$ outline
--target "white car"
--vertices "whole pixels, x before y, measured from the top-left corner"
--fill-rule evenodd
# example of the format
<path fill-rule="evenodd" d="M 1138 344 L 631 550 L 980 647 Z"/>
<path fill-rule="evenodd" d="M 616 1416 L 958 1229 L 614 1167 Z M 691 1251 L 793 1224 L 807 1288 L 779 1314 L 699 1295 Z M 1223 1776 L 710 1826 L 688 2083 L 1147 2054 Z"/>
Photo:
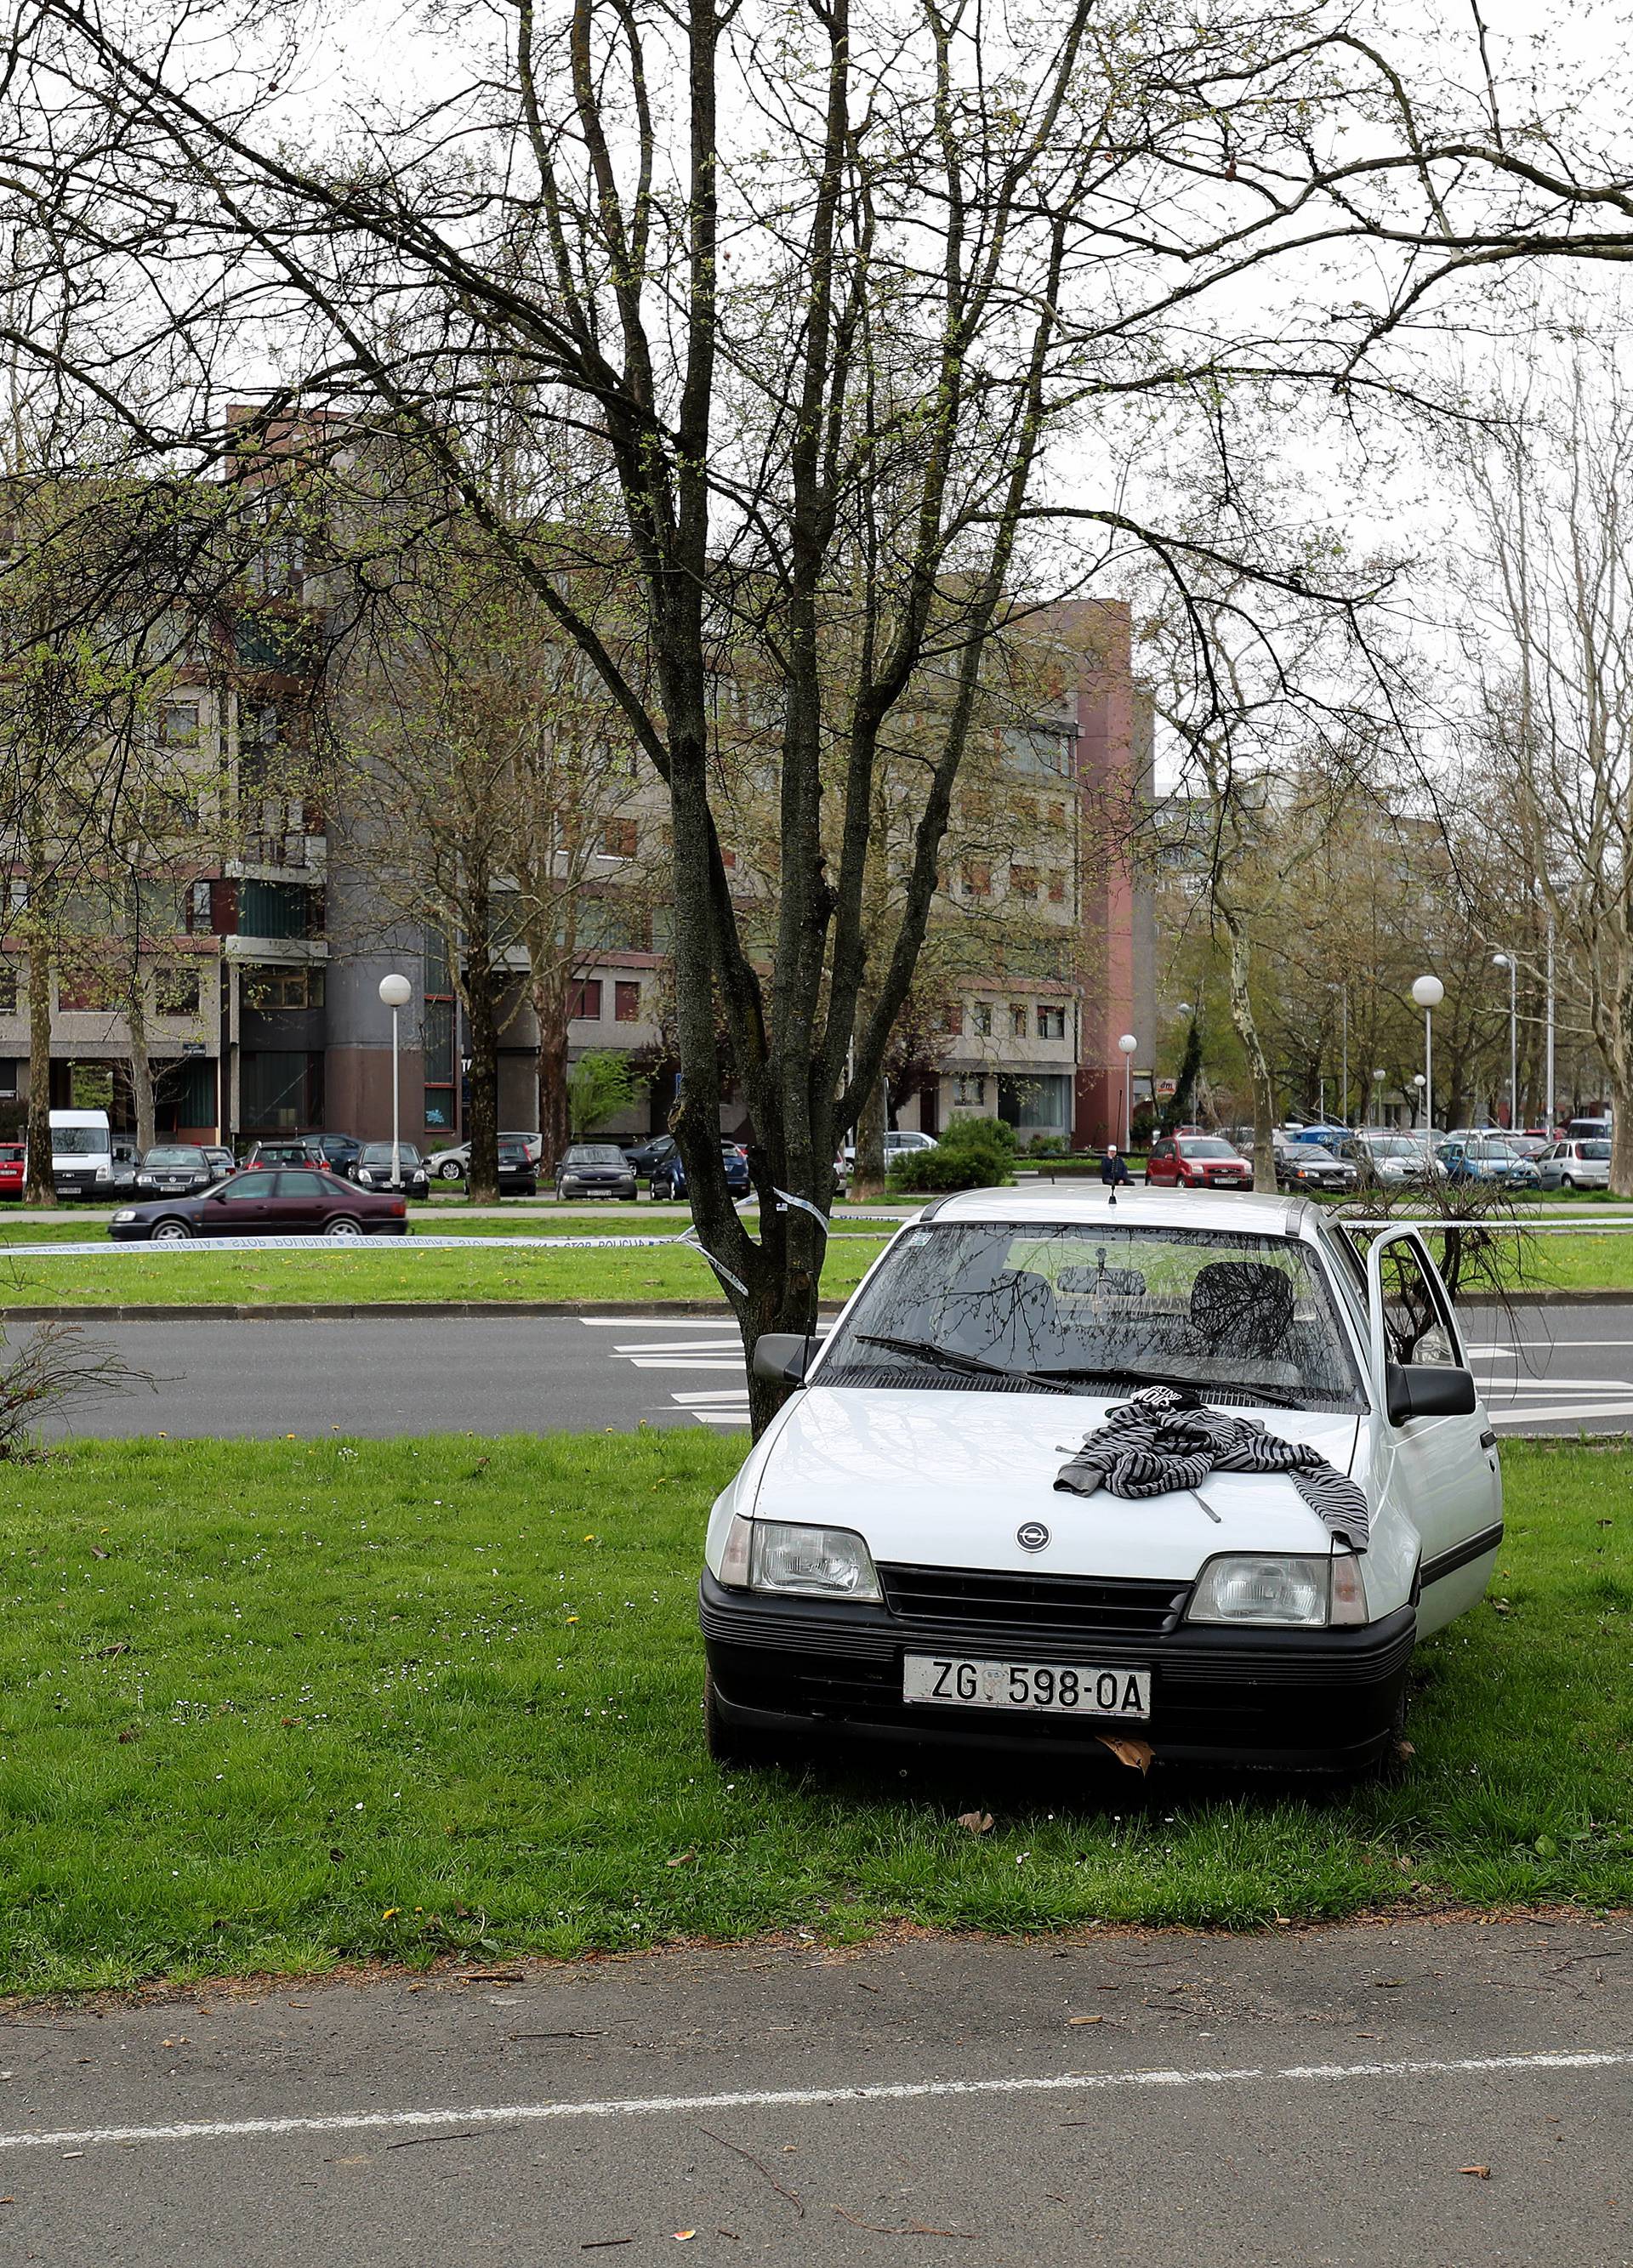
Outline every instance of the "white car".
<path fill-rule="evenodd" d="M 470 1144 L 467 1142 L 433 1152 L 425 1161 L 428 1172 L 435 1178 L 450 1182 L 462 1180 L 469 1171 Z M 521 1143 L 526 1149 L 529 1161 L 536 1167 L 542 1160 L 543 1138 L 538 1132 L 501 1132 L 497 1138 L 502 1143 Z"/>
<path fill-rule="evenodd" d="M 1389 1759 L 1400 1737 L 1414 1646 L 1481 1598 L 1504 1533 L 1496 1447 L 1444 1286 L 1416 1231 L 1393 1227 L 1361 1250 L 1343 1229 L 1299 1198 L 1096 1190 L 969 1192 L 935 1200 L 893 1238 L 825 1339 L 761 1337 L 756 1372 L 796 1385 L 712 1511 L 701 1587 L 709 1742 L 717 1756 L 747 1762 L 793 1734 L 863 1734 L 1105 1759 L 1100 1735 L 1133 1733 L 1157 1760 L 1355 1771 Z M 1072 1493 L 1056 1482 L 1086 1436 L 1143 1388 L 1177 1384 L 1212 1408 L 1319 1452 L 1353 1510 L 1336 1530 L 1284 1472 L 1223 1470 L 1142 1497 Z"/>
<path fill-rule="evenodd" d="M 913 1130 L 887 1130 L 883 1137 L 883 1151 L 887 1167 L 893 1159 L 910 1151 L 935 1148 L 940 1145 L 936 1138 Z M 839 1154 L 839 1161 L 846 1171 L 853 1170 L 855 1160 L 855 1142 L 853 1137 L 844 1144 Z"/>

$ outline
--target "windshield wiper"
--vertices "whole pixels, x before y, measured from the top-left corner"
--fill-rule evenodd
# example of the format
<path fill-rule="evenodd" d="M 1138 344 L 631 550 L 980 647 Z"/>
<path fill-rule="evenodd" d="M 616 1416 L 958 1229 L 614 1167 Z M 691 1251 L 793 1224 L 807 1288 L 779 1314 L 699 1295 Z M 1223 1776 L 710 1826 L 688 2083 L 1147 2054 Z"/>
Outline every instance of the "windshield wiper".
<path fill-rule="evenodd" d="M 857 1343 L 874 1345 L 927 1362 L 934 1366 L 968 1373 L 1035 1383 L 1048 1390 L 1070 1394 L 1070 1373 L 1047 1373 L 1005 1366 L 923 1341 L 873 1333 L 857 1333 Z"/>
<path fill-rule="evenodd" d="M 1231 1391 L 1256 1394 L 1270 1405 L 1294 1410 L 1304 1407 L 1303 1403 L 1253 1381 L 1200 1381 L 1193 1376 L 1112 1363 L 1105 1363 L 1031 1374 L 1042 1379 L 1056 1378 L 1071 1381 L 1105 1377 L 1142 1386 L 1160 1386 L 1192 1391 L 1205 1400 L 1209 1384 Z"/>

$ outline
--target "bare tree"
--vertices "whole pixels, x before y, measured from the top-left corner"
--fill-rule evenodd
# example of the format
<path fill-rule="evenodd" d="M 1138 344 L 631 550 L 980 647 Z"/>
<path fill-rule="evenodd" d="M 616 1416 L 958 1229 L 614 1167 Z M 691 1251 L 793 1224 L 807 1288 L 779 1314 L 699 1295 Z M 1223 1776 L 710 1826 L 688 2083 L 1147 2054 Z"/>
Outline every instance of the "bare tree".
<path fill-rule="evenodd" d="M 122 247 L 129 277 L 103 319 L 104 353 L 75 366 L 110 392 L 137 353 L 172 373 L 178 408 L 162 438 L 206 447 L 199 395 L 240 331 L 262 367 L 269 326 L 294 394 L 412 428 L 603 682 L 668 793 L 673 836 L 677 1021 L 685 1086 L 676 1123 L 697 1221 L 746 1336 L 813 1320 L 834 1138 L 873 1091 L 929 924 L 940 855 L 979 703 L 983 656 L 1015 589 L 1051 590 L 1075 578 L 1029 540 L 1052 526 L 1149 546 L 1181 580 L 1200 556 L 1166 520 L 1134 512 L 1108 468 L 1189 430 L 1214 438 L 1227 476 L 1239 428 L 1316 383 L 1358 415 L 1406 382 L 1384 350 L 1403 319 L 1533 256 L 1627 257 L 1633 238 L 1628 168 L 1580 149 L 1571 120 L 1480 68 L 1484 37 L 1433 65 L 1410 26 L 1370 36 L 1343 0 L 1239 0 L 1211 12 L 1165 0 L 1110 24 L 1087 1 L 1007 18 L 908 0 L 861 20 L 840 0 L 790 17 L 696 0 L 679 15 L 580 0 L 556 19 L 520 0 L 504 53 L 468 59 L 466 23 L 426 8 L 416 61 L 438 99 L 403 112 L 395 77 L 354 132 L 303 155 L 293 127 L 310 33 L 304 12 L 271 0 L 250 33 L 225 5 L 123 19 L 80 0 L 18 8 L 5 86 L 8 198 L 33 221 L 42 261 L 84 239 Z M 780 868 L 771 947 L 745 934 L 724 859 L 707 717 L 720 670 L 761 685 L 775 711 Z M 953 684 L 922 780 L 910 866 L 892 935 L 864 924 L 877 765 L 893 719 L 923 711 L 927 676 Z M 554 493 L 542 450 L 527 535 L 518 532 L 513 455 L 501 479 L 472 439 L 499 363 L 540 426 L 582 439 L 596 473 Z M 716 1139 L 729 1086 L 755 1126 L 758 1235 L 730 1204 Z M 575 597 L 585 570 L 615 571 L 639 600 L 639 633 L 610 644 Z M 1047 450 L 1070 433 L 1100 485 L 1048 484 Z M 240 75 L 200 84 L 193 59 L 218 30 Z M 838 698 L 821 661 L 837 630 L 859 664 Z M 1260 560 L 1259 534 L 1238 525 L 1224 549 Z M 1333 565 L 1301 560 L 1297 573 L 1331 586 Z M 757 1424 L 778 1395 L 755 1383 Z"/>
<path fill-rule="evenodd" d="M 1620 1196 L 1633 1196 L 1633 420 L 1615 361 L 1581 351 L 1562 372 L 1536 367 L 1505 418 L 1462 459 L 1478 529 L 1477 547 L 1460 578 L 1472 619 L 1466 647 L 1481 698 L 1471 803 L 1510 882 L 1500 939 L 1511 951 L 1514 899 L 1541 904 L 1581 981 L 1585 1016 L 1614 1099 L 1610 1186 Z"/>

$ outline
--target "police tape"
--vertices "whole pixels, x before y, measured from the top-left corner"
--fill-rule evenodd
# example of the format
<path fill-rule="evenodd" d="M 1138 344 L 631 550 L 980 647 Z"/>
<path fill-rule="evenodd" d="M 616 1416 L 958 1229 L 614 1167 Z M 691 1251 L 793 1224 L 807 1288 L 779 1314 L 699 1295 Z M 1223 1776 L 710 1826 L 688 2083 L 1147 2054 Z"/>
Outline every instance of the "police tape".
<path fill-rule="evenodd" d="M 0 1258 L 33 1259 L 161 1253 L 195 1256 L 274 1251 L 314 1251 L 335 1255 L 384 1248 L 395 1254 L 432 1251 L 522 1250 L 537 1253 L 690 1248 L 706 1261 L 711 1258 L 693 1233 L 647 1237 L 616 1235 L 589 1236 L 388 1234 L 373 1233 L 336 1236 L 321 1233 L 244 1233 L 231 1237 L 198 1238 L 189 1233 L 181 1236 L 78 1242 L 39 1241 L 0 1243 Z M 871 1227 L 832 1231 L 828 1241 L 886 1241 L 902 1224 L 893 1221 Z"/>

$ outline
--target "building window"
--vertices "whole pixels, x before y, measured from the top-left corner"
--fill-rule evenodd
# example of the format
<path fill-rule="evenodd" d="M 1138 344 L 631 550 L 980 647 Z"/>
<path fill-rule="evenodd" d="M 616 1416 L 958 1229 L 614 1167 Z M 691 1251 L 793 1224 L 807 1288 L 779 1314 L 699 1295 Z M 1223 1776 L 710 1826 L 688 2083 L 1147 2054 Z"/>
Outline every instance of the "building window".
<path fill-rule="evenodd" d="M 314 936 L 319 925 L 317 918 L 321 900 L 317 893 L 304 885 L 245 879 L 239 886 L 238 920 L 240 935 L 294 939 Z"/>
<path fill-rule="evenodd" d="M 963 882 L 965 894 L 971 896 L 986 896 L 991 893 L 991 869 L 989 862 L 979 860 L 965 862 L 963 871 Z"/>
<path fill-rule="evenodd" d="M 1062 1131 L 1068 1126 L 1071 1081 L 1066 1075 L 1044 1075 L 1015 1081 L 1016 1109 L 1015 1122 L 1018 1131 L 1037 1133 Z"/>
<path fill-rule="evenodd" d="M 599 1021 L 602 1014 L 602 980 L 578 980 L 573 985 L 570 994 L 568 1012 L 571 1020 Z"/>
<path fill-rule="evenodd" d="M 1067 878 L 1064 873 L 1057 872 L 1049 874 L 1047 889 L 1048 898 L 1052 903 L 1064 903 L 1067 895 Z"/>
<path fill-rule="evenodd" d="M 18 976 L 16 964 L 8 958 L 0 961 L 0 1013 L 11 1013 L 17 1011 L 18 1000 Z"/>
<path fill-rule="evenodd" d="M 939 1030 L 945 1035 L 960 1035 L 963 1029 L 963 1016 L 961 1008 L 956 1004 L 950 1004 L 943 1006 L 940 1012 Z"/>
<path fill-rule="evenodd" d="M 969 1030 L 973 1036 L 991 1038 L 993 1031 L 993 1010 L 990 1003 L 979 1002 L 972 1005 L 969 1012 Z"/>
<path fill-rule="evenodd" d="M 1009 1009 L 1009 1027 L 1011 1038 L 1025 1039 L 1028 1035 L 1029 1020 L 1027 1008 L 1024 1004 L 1011 1004 Z"/>
<path fill-rule="evenodd" d="M 65 1012 L 115 1012 L 123 1004 L 123 991 L 118 976 L 113 970 L 91 965 L 72 972 L 65 972 L 58 981 L 58 1009 Z"/>
<path fill-rule="evenodd" d="M 293 966 L 259 965 L 244 968 L 240 982 L 240 998 L 245 1007 L 254 1012 L 322 1007 L 325 996 L 325 976 L 322 967 L 301 964 Z"/>
<path fill-rule="evenodd" d="M 299 1051 L 245 1049 L 240 1057 L 240 1123 L 243 1130 L 279 1130 L 321 1125 L 323 1055 Z"/>
<path fill-rule="evenodd" d="M 639 1021 L 641 987 L 638 982 L 619 981 L 615 983 L 615 1020 L 619 1023 Z"/>
<path fill-rule="evenodd" d="M 636 855 L 638 839 L 637 822 L 632 818 L 618 818 L 608 821 L 603 830 L 602 850 L 609 857 L 627 859 Z"/>
<path fill-rule="evenodd" d="M 972 1107 L 985 1107 L 986 1080 L 984 1076 L 962 1074 L 954 1078 L 954 1106 Z"/>
<path fill-rule="evenodd" d="M 162 1016 L 194 1017 L 201 1012 L 202 989 L 200 972 L 195 968 L 181 965 L 160 966 L 154 976 L 154 995 L 156 1012 Z"/>
<path fill-rule="evenodd" d="M 1063 1005 L 1039 1005 L 1037 1009 L 1037 1035 L 1040 1040 L 1062 1040 L 1065 1036 L 1065 1010 Z"/>
<path fill-rule="evenodd" d="M 1067 821 L 1066 805 L 1060 801 L 1051 801 L 1047 806 L 1048 825 L 1056 829 L 1064 830 Z"/>
<path fill-rule="evenodd" d="M 1038 890 L 1038 873 L 1034 867 L 1012 865 L 1010 870 L 1010 889 L 1013 894 L 1024 899 L 1036 899 Z"/>
<path fill-rule="evenodd" d="M 160 745 L 167 747 L 187 749 L 197 747 L 200 738 L 200 711 L 197 702 L 166 700 L 159 703 L 157 722 L 157 736 Z"/>
<path fill-rule="evenodd" d="M 1045 728 L 1009 728 L 1001 734 L 1004 760 L 1008 770 L 1024 775 L 1041 776 L 1062 773 L 1066 769 L 1066 740 L 1062 732 Z"/>

